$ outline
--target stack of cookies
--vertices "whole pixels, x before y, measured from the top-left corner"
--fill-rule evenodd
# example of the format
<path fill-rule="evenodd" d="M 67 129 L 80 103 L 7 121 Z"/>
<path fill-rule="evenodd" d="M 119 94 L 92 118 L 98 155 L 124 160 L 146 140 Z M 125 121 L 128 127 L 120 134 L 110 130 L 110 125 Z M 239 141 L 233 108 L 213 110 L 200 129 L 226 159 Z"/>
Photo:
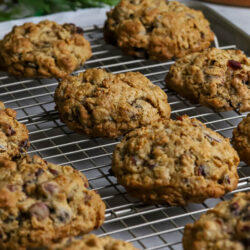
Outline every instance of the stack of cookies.
<path fill-rule="evenodd" d="M 238 181 L 237 167 L 241 159 L 250 165 L 250 115 L 246 117 L 233 132 L 233 149 L 228 139 L 208 128 L 198 120 L 184 115 L 175 120 L 170 119 L 171 110 L 166 93 L 139 72 L 129 72 L 115 75 L 102 69 L 89 69 L 75 76 L 69 76 L 72 72 L 84 64 L 92 55 L 90 43 L 84 38 L 82 29 L 72 24 L 59 24 L 46 20 L 37 24 L 27 23 L 16 27 L 0 41 L 0 68 L 15 76 L 34 77 L 52 77 L 61 78 L 54 95 L 55 103 L 61 120 L 72 130 L 92 137 L 116 138 L 124 136 L 113 152 L 112 171 L 117 178 L 118 183 L 124 186 L 129 194 L 140 199 L 146 203 L 177 205 L 185 205 L 191 202 L 201 203 L 208 198 L 217 198 L 237 188 Z M 30 157 L 26 152 L 29 146 L 28 131 L 26 127 L 15 119 L 16 112 L 0 104 L 0 249 L 49 249 L 116 250 L 135 249 L 131 244 L 108 237 L 99 238 L 87 233 L 101 226 L 104 220 L 105 204 L 97 193 L 88 189 L 88 181 L 83 174 L 69 166 L 59 166 L 48 162 L 37 156 Z M 127 55 L 160 61 L 179 57 L 166 76 L 166 86 L 191 101 L 212 108 L 217 112 L 231 110 L 242 112 L 250 111 L 250 60 L 240 50 L 223 50 L 209 47 L 214 38 L 208 22 L 201 11 L 194 10 L 178 2 L 161 0 L 122 0 L 108 13 L 104 28 L 104 37 L 106 41 L 121 48 Z M 185 249 L 243 249 L 249 247 L 250 205 L 249 193 L 239 193 L 230 201 L 222 202 L 192 225 L 187 225 L 184 232 L 183 244 Z M 226 234 L 224 228 L 230 228 Z"/>

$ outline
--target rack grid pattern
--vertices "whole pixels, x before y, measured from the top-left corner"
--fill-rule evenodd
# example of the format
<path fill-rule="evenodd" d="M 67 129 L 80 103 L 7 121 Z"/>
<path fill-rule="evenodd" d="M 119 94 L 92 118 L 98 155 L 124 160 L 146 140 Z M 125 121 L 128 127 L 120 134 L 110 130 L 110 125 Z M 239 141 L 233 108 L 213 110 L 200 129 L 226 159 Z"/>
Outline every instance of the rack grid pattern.
<path fill-rule="evenodd" d="M 122 186 L 118 185 L 115 178 L 109 172 L 113 149 L 120 140 L 98 138 L 94 139 L 89 139 L 83 135 L 76 134 L 70 130 L 59 120 L 58 113 L 54 109 L 53 93 L 58 83 L 58 79 L 20 79 L 9 76 L 1 71 L 0 76 L 0 100 L 18 112 L 18 120 L 26 124 L 30 132 L 31 147 L 29 151 L 30 155 L 37 154 L 45 159 L 57 164 L 69 164 L 85 174 L 89 180 L 91 188 L 97 190 L 107 205 L 106 220 L 102 227 L 93 232 L 101 236 L 108 235 L 131 242 L 140 249 L 182 249 L 181 242 L 184 225 L 193 222 L 203 213 L 223 199 L 229 199 L 234 192 L 250 190 L 250 167 L 241 163 L 239 170 L 240 181 L 237 190 L 220 199 L 210 199 L 201 204 L 191 204 L 185 207 L 174 207 L 158 205 L 144 205 L 140 201 L 129 196 Z M 93 56 L 86 65 L 75 73 L 83 71 L 87 68 L 95 67 L 104 68 L 111 72 L 116 73 L 131 71 L 139 71 L 149 78 L 152 82 L 158 85 L 167 93 L 172 110 L 172 118 L 185 114 L 199 119 L 209 127 L 227 137 L 232 137 L 232 131 L 246 114 L 241 114 L 234 111 L 217 113 L 207 108 L 192 104 L 183 98 L 165 88 L 164 79 L 173 61 L 164 62 L 160 63 L 142 59 L 136 59 L 123 55 L 119 49 L 104 43 L 101 27 L 96 27 L 85 28 L 85 36 L 91 43 L 93 51 Z M 224 49 L 235 48 L 235 45 L 225 44 L 220 44 L 216 37 L 214 46 Z"/>

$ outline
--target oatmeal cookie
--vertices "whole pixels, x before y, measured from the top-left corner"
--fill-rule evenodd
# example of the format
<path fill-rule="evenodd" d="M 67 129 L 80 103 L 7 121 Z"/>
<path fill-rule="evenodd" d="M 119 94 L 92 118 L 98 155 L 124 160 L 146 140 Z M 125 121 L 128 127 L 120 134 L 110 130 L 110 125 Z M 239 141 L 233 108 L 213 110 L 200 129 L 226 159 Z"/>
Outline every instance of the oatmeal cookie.
<path fill-rule="evenodd" d="M 11 74 L 16 76 L 33 77 L 57 77 L 62 78 L 68 75 L 80 66 L 83 65 L 86 60 L 90 58 L 92 54 L 90 44 L 83 36 L 83 30 L 73 24 L 67 24 L 60 25 L 52 21 L 46 20 L 37 24 L 31 23 L 26 23 L 20 26 L 15 26 L 0 42 L 0 67 L 6 70 Z"/>
<path fill-rule="evenodd" d="M 136 129 L 127 134 L 116 147 L 113 154 L 112 169 L 120 184 L 124 186 L 131 195 L 139 198 L 146 202 L 161 203 L 168 203 L 171 205 L 175 205 L 179 204 L 184 205 L 190 202 L 195 202 L 199 203 L 208 198 L 219 197 L 236 188 L 238 182 L 237 167 L 239 162 L 239 158 L 236 152 L 230 145 L 229 140 L 208 128 L 201 122 L 196 119 L 191 119 L 186 115 L 178 118 L 178 120 L 167 120 L 144 127 Z"/>
<path fill-rule="evenodd" d="M 52 244 L 47 246 L 41 249 L 45 250 L 136 250 L 136 249 L 132 244 L 119 240 L 109 237 L 102 237 L 100 238 L 95 235 L 91 234 L 80 237 L 74 238 L 72 237 L 63 239 L 58 243 Z"/>
<path fill-rule="evenodd" d="M 28 131 L 25 125 L 20 123 L 16 120 L 16 111 L 10 108 L 5 108 L 4 104 L 0 101 L 0 156 L 1 158 L 12 159 L 13 157 L 17 157 L 22 153 L 26 151 L 26 150 L 29 146 L 29 140 Z"/>
<path fill-rule="evenodd" d="M 166 86 L 193 102 L 210 107 L 216 111 L 238 110 L 241 112 L 250 111 L 250 61 L 242 51 L 238 50 L 223 50 L 215 48 L 211 48 L 199 53 L 200 52 L 193 53 L 178 60 L 175 64 L 171 66 L 170 70 L 166 78 Z"/>
<path fill-rule="evenodd" d="M 78 171 L 69 166 L 60 166 L 50 163 L 48 163 L 38 156 L 31 157 L 26 155 L 15 162 L 0 158 L 0 249 L 19 249 L 32 247 L 36 247 L 67 236 L 74 236 L 82 233 L 86 233 L 98 227 L 103 223 L 104 217 L 105 206 L 100 197 L 96 192 L 87 189 L 88 182 L 85 176 Z"/>
<path fill-rule="evenodd" d="M 224 201 L 216 205 L 214 209 L 209 210 L 206 214 L 201 215 L 200 219 L 192 224 L 187 224 L 184 231 L 183 244 L 184 250 L 248 250 L 250 242 L 250 192 L 244 192 L 238 193 L 230 200 Z"/>
<path fill-rule="evenodd" d="M 169 118 L 170 114 L 170 107 L 167 100 L 167 96 L 161 88 L 153 84 L 145 77 L 140 73 L 131 72 L 114 75 L 101 69 L 89 69 L 77 76 L 71 76 L 61 81 L 55 92 L 55 98 L 56 108 L 59 112 L 61 120 L 66 123 L 69 128 L 75 131 L 86 134 L 92 137 L 109 137 L 114 138 L 128 131 L 140 126 L 148 124 L 161 118 Z"/>
<path fill-rule="evenodd" d="M 233 134 L 232 143 L 234 147 L 237 151 L 239 155 L 241 160 L 245 161 L 249 166 L 250 164 L 250 112 L 247 117 L 246 117 L 239 123 L 238 127 L 234 129 Z"/>
<path fill-rule="evenodd" d="M 104 29 L 104 37 L 106 41 L 122 48 L 125 53 L 138 57 L 143 57 L 155 60 L 166 60 L 175 57 L 180 57 L 195 51 L 200 51 L 209 47 L 214 38 L 213 32 L 210 29 L 208 20 L 206 20 L 202 12 L 190 8 L 178 2 L 174 1 L 168 2 L 164 0 L 121 0 L 116 7 L 107 13 L 107 18 Z"/>

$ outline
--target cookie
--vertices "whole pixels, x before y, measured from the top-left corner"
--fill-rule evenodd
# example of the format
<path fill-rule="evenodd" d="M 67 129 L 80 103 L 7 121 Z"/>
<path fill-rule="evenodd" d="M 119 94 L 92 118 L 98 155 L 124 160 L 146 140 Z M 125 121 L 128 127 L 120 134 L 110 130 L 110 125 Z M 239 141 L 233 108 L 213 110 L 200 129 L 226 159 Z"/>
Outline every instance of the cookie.
<path fill-rule="evenodd" d="M 73 24 L 67 24 L 60 25 L 52 21 L 46 20 L 37 24 L 31 23 L 26 23 L 20 26 L 14 26 L 11 32 L 6 35 L 0 42 L 0 67 L 7 71 L 11 74 L 16 76 L 33 77 L 56 77 L 63 78 L 71 73 L 80 66 L 83 65 L 86 60 L 90 58 L 92 54 L 90 44 L 83 36 L 83 30 Z"/>
<path fill-rule="evenodd" d="M 104 237 L 100 238 L 93 234 L 89 234 L 82 237 L 78 237 L 77 239 L 72 237 L 68 238 L 66 238 L 57 243 L 49 245 L 41 249 L 45 250 L 136 250 L 136 249 L 132 244 L 119 240 L 109 237 Z"/>
<path fill-rule="evenodd" d="M 185 115 L 175 120 L 167 120 L 144 127 L 136 129 L 126 135 L 116 147 L 113 154 L 112 169 L 119 183 L 125 187 L 129 194 L 150 203 L 168 203 L 171 205 L 184 205 L 190 202 L 194 202 L 199 203 L 208 198 L 219 197 L 235 189 L 238 182 L 237 167 L 239 162 L 239 158 L 236 152 L 230 145 L 229 140 L 208 128 L 201 122 L 196 119 L 191 119 Z"/>
<path fill-rule="evenodd" d="M 238 50 L 223 50 L 215 48 L 211 48 L 202 52 L 198 52 L 190 54 L 178 60 L 175 64 L 171 66 L 170 70 L 166 78 L 166 86 L 192 102 L 201 104 L 217 111 L 237 110 L 241 112 L 250 111 L 250 61 L 242 51 Z"/>
<path fill-rule="evenodd" d="M 183 239 L 183 244 L 184 250 L 226 250 L 245 250 L 249 249 L 250 243 L 250 192 L 244 192 L 238 193 L 230 200 L 224 201 L 216 205 L 214 209 L 209 210 L 206 214 L 201 215 L 200 219 L 193 224 L 189 224 L 185 226 L 184 234 Z"/>
<path fill-rule="evenodd" d="M 37 156 L 32 157 L 28 156 L 24 156 L 16 162 L 0 158 L 0 249 L 19 249 L 32 247 L 36 247 L 67 236 L 74 236 L 82 233 L 86 233 L 97 228 L 103 223 L 104 219 L 105 206 L 100 197 L 96 192 L 87 189 L 88 182 L 85 176 L 76 170 L 69 166 L 59 166 L 45 161 L 41 158 Z"/>
<path fill-rule="evenodd" d="M 29 146 L 29 140 L 28 131 L 25 125 L 20 123 L 16 119 L 16 111 L 10 108 L 5 108 L 4 104 L 0 101 L 0 157 L 2 158 L 11 159 L 15 157 L 19 157 L 21 153 L 25 152 Z"/>
<path fill-rule="evenodd" d="M 122 48 L 124 52 L 132 56 L 149 58 L 155 60 L 167 60 L 176 57 L 181 57 L 192 52 L 199 51 L 209 47 L 214 38 L 213 33 L 210 28 L 209 23 L 205 18 L 201 11 L 194 10 L 178 2 L 173 1 L 169 2 L 164 0 L 121 0 L 118 5 L 107 13 L 107 19 L 104 28 L 104 37 L 106 41 Z"/>
<path fill-rule="evenodd" d="M 148 124 L 161 118 L 169 118 L 170 114 L 170 108 L 166 94 L 161 88 L 153 84 L 145 77 L 140 73 L 129 72 L 121 74 L 114 75 L 101 69 L 89 69 L 77 76 L 71 76 L 60 82 L 55 92 L 55 98 L 56 108 L 59 112 L 60 118 L 71 129 L 78 132 L 86 134 L 91 137 L 106 137 L 115 138 L 137 127 Z"/>
<path fill-rule="evenodd" d="M 249 166 L 250 164 L 250 112 L 239 124 L 237 128 L 234 129 L 233 134 L 232 143 L 234 147 L 237 151 L 239 155 L 241 160 L 245 161 Z"/>

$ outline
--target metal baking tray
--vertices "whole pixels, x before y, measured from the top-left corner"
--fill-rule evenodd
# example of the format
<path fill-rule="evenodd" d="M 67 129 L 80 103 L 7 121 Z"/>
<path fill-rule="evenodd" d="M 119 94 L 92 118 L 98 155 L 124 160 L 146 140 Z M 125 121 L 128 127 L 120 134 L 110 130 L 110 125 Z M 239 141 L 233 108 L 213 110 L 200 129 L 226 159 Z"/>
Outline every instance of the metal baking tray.
<path fill-rule="evenodd" d="M 220 201 L 232 197 L 232 193 L 240 191 L 250 190 L 250 167 L 241 162 L 239 168 L 240 181 L 237 190 L 219 199 L 209 199 L 201 204 L 191 204 L 185 207 L 178 206 L 174 207 L 158 205 L 146 205 L 128 195 L 122 186 L 118 185 L 115 177 L 111 176 L 109 172 L 113 149 L 120 140 L 102 139 L 104 138 L 89 139 L 83 135 L 76 134 L 70 130 L 59 120 L 57 111 L 54 110 L 53 94 L 58 83 L 58 79 L 26 79 L 9 76 L 5 72 L 0 72 L 0 100 L 18 112 L 18 120 L 26 124 L 30 132 L 31 147 L 28 152 L 32 155 L 37 154 L 47 160 L 57 164 L 68 164 L 81 171 L 88 177 L 91 188 L 97 190 L 107 205 L 106 220 L 102 227 L 93 232 L 101 236 L 108 235 L 131 242 L 140 249 L 183 249 L 181 244 L 183 229 L 185 224 L 194 222 L 199 216 Z M 93 57 L 87 61 L 85 66 L 75 73 L 94 67 L 104 68 L 111 72 L 116 73 L 131 71 L 139 71 L 149 78 L 153 83 L 159 85 L 168 95 L 172 111 L 172 118 L 185 114 L 199 119 L 209 127 L 227 137 L 231 137 L 232 131 L 246 114 L 242 114 L 235 111 L 216 113 L 207 108 L 192 104 L 183 98 L 165 88 L 164 78 L 170 66 L 175 61 L 157 62 L 141 59 L 136 59 L 122 54 L 120 49 L 107 44 L 103 41 L 102 27 L 94 26 L 92 27 L 84 28 L 85 36 L 91 43 L 93 51 Z M 213 46 L 224 49 L 238 48 L 243 50 L 249 57 L 250 53 L 250 37 L 218 14 L 201 3 L 189 1 L 184 3 L 193 8 L 202 10 L 206 17 L 210 21 L 212 30 L 217 34 Z"/>

